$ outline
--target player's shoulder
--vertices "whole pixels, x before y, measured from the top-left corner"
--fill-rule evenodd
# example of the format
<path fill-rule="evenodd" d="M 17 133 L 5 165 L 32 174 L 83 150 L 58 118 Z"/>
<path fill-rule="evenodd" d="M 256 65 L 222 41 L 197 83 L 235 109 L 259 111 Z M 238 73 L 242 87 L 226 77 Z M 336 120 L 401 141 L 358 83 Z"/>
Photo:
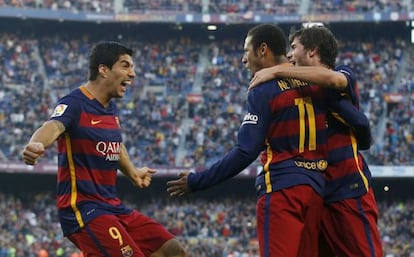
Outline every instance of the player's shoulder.
<path fill-rule="evenodd" d="M 339 65 L 334 68 L 335 71 L 342 73 L 347 76 L 354 76 L 354 72 L 352 68 L 348 65 L 341 64 L 343 65 Z"/>
<path fill-rule="evenodd" d="M 259 95 L 263 95 L 268 98 L 276 97 L 276 96 L 284 93 L 285 92 L 292 90 L 298 90 L 307 89 L 310 85 L 310 84 L 304 81 L 298 79 L 290 78 L 277 78 L 263 83 L 258 86 L 257 87 L 255 94 Z"/>
<path fill-rule="evenodd" d="M 82 91 L 80 87 L 76 88 L 71 91 L 60 99 L 60 101 L 72 101 L 70 102 L 77 101 L 81 101 L 85 99 L 86 97 L 84 93 Z"/>
<path fill-rule="evenodd" d="M 64 110 L 67 108 L 69 113 L 70 112 L 79 112 L 85 101 L 84 102 L 84 97 L 81 92 L 79 88 L 76 88 L 64 96 L 59 99 L 56 106 L 56 110 Z"/>
<path fill-rule="evenodd" d="M 269 81 L 263 82 L 261 83 L 249 90 L 248 94 L 249 96 L 249 98 L 258 98 L 262 99 L 265 97 L 267 98 L 276 94 L 278 90 L 277 81 L 279 79 L 274 79 Z"/>
<path fill-rule="evenodd" d="M 259 91 L 263 91 L 267 93 L 271 92 L 272 91 L 283 91 L 287 89 L 297 88 L 310 85 L 306 82 L 298 79 L 290 78 L 275 78 L 275 79 L 264 82 L 257 86 L 256 87 Z"/>

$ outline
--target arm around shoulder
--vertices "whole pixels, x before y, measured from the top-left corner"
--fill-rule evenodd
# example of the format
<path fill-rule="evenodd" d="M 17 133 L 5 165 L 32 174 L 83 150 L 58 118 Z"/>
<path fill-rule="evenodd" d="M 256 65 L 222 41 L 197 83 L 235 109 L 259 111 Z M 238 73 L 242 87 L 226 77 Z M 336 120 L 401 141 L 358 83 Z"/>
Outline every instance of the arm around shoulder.
<path fill-rule="evenodd" d="M 348 85 L 348 81 L 346 77 L 343 73 L 329 69 L 325 67 L 321 66 L 300 66 L 280 65 L 276 65 L 276 66 L 265 68 L 256 72 L 250 83 L 249 89 L 250 89 L 266 81 L 276 78 L 292 78 L 300 80 L 323 87 L 329 88 L 341 91 L 345 91 Z"/>
<path fill-rule="evenodd" d="M 281 77 L 289 78 L 293 78 L 305 81 L 309 83 L 341 91 L 344 91 L 348 85 L 348 81 L 345 75 L 340 72 L 321 66 L 280 66 L 278 73 L 276 70 L 275 74 Z"/>

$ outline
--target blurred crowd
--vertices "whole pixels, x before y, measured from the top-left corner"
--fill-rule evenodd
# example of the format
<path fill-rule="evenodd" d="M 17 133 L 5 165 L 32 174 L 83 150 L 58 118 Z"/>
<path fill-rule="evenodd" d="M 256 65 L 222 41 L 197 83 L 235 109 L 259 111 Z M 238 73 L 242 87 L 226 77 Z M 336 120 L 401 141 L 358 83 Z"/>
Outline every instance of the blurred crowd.
<path fill-rule="evenodd" d="M 338 63 L 347 64 L 354 68 L 357 75 L 362 108 L 370 120 L 374 143 L 370 150 L 363 153 L 368 157 L 369 164 L 382 165 L 414 165 L 414 143 L 413 139 L 414 131 L 414 82 L 412 74 L 412 46 L 405 41 L 397 38 L 393 40 L 380 39 L 376 41 L 364 42 L 346 41 L 342 43 L 340 50 L 340 56 Z M 388 96 L 395 94 L 401 96 L 397 99 L 393 100 Z"/>
<path fill-rule="evenodd" d="M 124 43 L 136 49 L 134 56 L 137 74 L 136 82 L 127 92 L 126 98 L 119 102 L 124 139 L 133 161 L 138 165 L 201 167 L 212 164 L 232 147 L 245 110 L 245 101 L 250 75 L 240 62 L 243 51 L 241 43 L 234 39 L 201 42 L 183 37 L 172 39 L 121 39 Z M 20 161 L 20 153 L 30 134 L 48 118 L 58 99 L 73 89 L 85 83 L 87 76 L 88 58 L 87 54 L 93 40 L 85 36 L 81 39 L 59 36 L 32 38 L 10 33 L 2 33 L 0 37 L 0 54 L 3 58 L 0 64 L 0 141 L 0 160 Z M 414 87 L 412 46 L 402 39 L 390 40 L 381 39 L 376 42 L 341 41 L 340 54 L 337 63 L 350 65 L 357 73 L 362 109 L 370 119 L 374 142 L 370 150 L 363 152 L 371 165 L 414 165 L 414 102 L 413 93 Z M 186 96 L 191 93 L 198 93 L 203 101 L 189 103 Z M 56 163 L 56 153 L 53 147 L 43 160 Z M 398 94 L 398 101 L 390 98 L 391 94 Z"/>
<path fill-rule="evenodd" d="M 129 198 L 125 203 L 160 222 L 182 242 L 192 257 L 257 257 L 258 253 L 255 226 L 255 199 L 247 197 L 225 197 L 218 200 L 197 199 L 189 200 L 177 200 L 164 198 L 142 199 Z M 54 199 L 51 192 L 41 192 L 37 193 L 0 193 L 0 257 L 78 257 L 81 255 L 68 240 L 62 236 L 58 222 Z M 407 201 L 379 202 L 379 209 L 380 213 L 379 224 L 384 250 L 384 257 L 414 257 L 414 200 Z"/>
<path fill-rule="evenodd" d="M 6 139 L 1 147 L 0 160 L 18 160 L 24 142 L 28 140 L 31 133 L 40 126 L 42 121 L 47 120 L 57 100 L 71 90 L 86 82 L 88 74 L 88 52 L 91 42 L 79 40 L 56 38 L 45 38 L 35 41 L 23 40 L 7 33 L 0 37 L 0 52 L 4 58 L 0 66 L 2 76 L 0 82 L 2 86 L 0 90 L 0 138 Z M 135 82 L 137 86 L 130 88 L 123 102 L 119 102 L 121 112 L 121 123 L 123 128 L 125 143 L 129 148 L 132 160 L 139 165 L 150 162 L 154 165 L 170 165 L 174 163 L 175 152 L 179 142 L 180 133 L 179 126 L 184 115 L 183 107 L 186 100 L 186 92 L 191 91 L 197 56 L 198 46 L 189 40 L 176 41 L 171 40 L 166 42 L 130 42 L 131 47 L 137 50 L 134 55 L 138 76 Z M 56 162 L 56 149 L 52 149 L 46 153 L 45 159 L 51 162 Z M 162 86 L 161 92 L 152 92 L 151 87 L 156 88 Z"/>
<path fill-rule="evenodd" d="M 55 10 L 65 10 L 75 12 L 81 11 L 99 13 L 144 13 L 162 11 L 168 11 L 188 13 L 201 13 L 220 14 L 225 13 L 229 14 L 236 13 L 246 14 L 253 13 L 282 14 L 295 14 L 300 13 L 304 14 L 325 13 L 341 13 L 399 11 L 406 11 L 411 10 L 412 1 L 384 0 L 370 0 L 358 1 L 354 0 L 350 1 L 340 0 L 325 1 L 319 0 L 310 2 L 303 0 L 260 0 L 256 1 L 244 0 L 239 1 L 233 0 L 193 0 L 189 1 L 179 0 L 126 0 L 122 1 L 110 0 L 60 0 L 56 1 L 48 0 L 0 0 L 0 7 L 4 6 L 22 8 L 39 8 Z"/>
<path fill-rule="evenodd" d="M 202 76 L 201 90 L 203 98 L 203 102 L 192 106 L 193 109 L 189 118 L 193 120 L 188 133 L 185 138 L 185 147 L 187 151 L 187 165 L 192 166 L 197 165 L 201 166 L 210 165 L 215 161 L 220 158 L 233 147 L 236 140 L 238 130 L 245 111 L 245 103 L 247 92 L 247 84 L 250 76 L 248 71 L 241 62 L 241 55 L 243 52 L 242 45 L 234 40 L 224 40 L 219 43 L 214 41 L 208 45 L 207 63 Z"/>
<path fill-rule="evenodd" d="M 320 0 L 316 0 L 311 3 L 310 12 L 313 13 L 344 13 L 342 14 L 351 13 L 377 12 L 404 11 L 410 11 L 412 3 L 411 2 L 407 2 L 395 0 L 365 0 L 361 1 L 351 0 L 352 1 L 338 0 L 326 1 Z"/>

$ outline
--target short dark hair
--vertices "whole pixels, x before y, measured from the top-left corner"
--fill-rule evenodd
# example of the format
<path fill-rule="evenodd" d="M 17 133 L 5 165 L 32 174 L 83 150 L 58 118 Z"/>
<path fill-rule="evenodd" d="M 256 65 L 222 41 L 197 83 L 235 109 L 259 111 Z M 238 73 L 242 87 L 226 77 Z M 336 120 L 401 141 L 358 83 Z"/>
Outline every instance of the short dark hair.
<path fill-rule="evenodd" d="M 124 46 L 117 42 L 109 41 L 102 41 L 93 46 L 90 52 L 89 59 L 89 80 L 91 81 L 96 80 L 99 72 L 98 69 L 101 64 L 105 65 L 110 68 L 116 63 L 119 57 L 126 54 L 132 56 L 133 50 Z"/>
<path fill-rule="evenodd" d="M 289 37 L 289 42 L 292 43 L 296 38 L 303 45 L 306 50 L 312 50 L 317 48 L 319 52 L 320 58 L 322 63 L 330 68 L 334 68 L 337 55 L 338 55 L 338 42 L 333 34 L 328 28 L 324 27 L 311 27 L 307 28 L 304 28 L 292 33 Z"/>
<path fill-rule="evenodd" d="M 251 36 L 251 42 L 253 49 L 257 49 L 262 43 L 266 43 L 274 55 L 279 56 L 286 55 L 287 41 L 286 37 L 282 29 L 275 25 L 271 24 L 262 24 L 254 27 L 249 30 L 247 36 Z"/>

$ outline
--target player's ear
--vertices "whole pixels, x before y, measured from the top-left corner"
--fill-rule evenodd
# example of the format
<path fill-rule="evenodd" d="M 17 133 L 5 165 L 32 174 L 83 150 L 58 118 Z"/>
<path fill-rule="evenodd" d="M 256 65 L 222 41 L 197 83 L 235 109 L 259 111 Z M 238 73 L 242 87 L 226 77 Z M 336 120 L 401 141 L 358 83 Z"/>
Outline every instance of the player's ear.
<path fill-rule="evenodd" d="M 98 68 L 99 74 L 103 77 L 105 78 L 107 76 L 108 68 L 106 65 L 102 64 L 100 64 Z"/>
<path fill-rule="evenodd" d="M 310 57 L 314 57 L 314 56 L 319 54 L 319 49 L 316 47 L 308 51 L 308 53 Z"/>
<path fill-rule="evenodd" d="M 261 43 L 260 47 L 259 48 L 259 56 L 262 57 L 264 56 L 266 52 L 268 47 L 266 43 Z"/>

